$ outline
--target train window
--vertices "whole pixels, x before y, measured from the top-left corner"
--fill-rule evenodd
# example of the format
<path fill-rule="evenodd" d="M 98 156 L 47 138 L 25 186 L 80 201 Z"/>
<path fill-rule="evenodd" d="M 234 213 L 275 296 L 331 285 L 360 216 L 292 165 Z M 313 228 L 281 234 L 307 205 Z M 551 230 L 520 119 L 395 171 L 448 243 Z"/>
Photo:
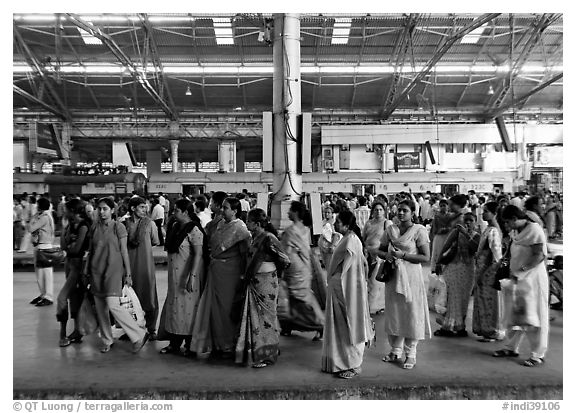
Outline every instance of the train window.
<path fill-rule="evenodd" d="M 414 152 L 420 152 L 418 153 L 422 152 L 422 145 L 418 144 L 414 145 Z"/>
<path fill-rule="evenodd" d="M 503 150 L 502 143 L 497 143 L 495 144 L 494 145 L 494 151 L 497 152 L 502 152 Z"/>
<path fill-rule="evenodd" d="M 455 144 L 456 153 L 464 153 L 464 144 L 463 144 L 457 143 L 459 144 Z"/>
<path fill-rule="evenodd" d="M 341 147 L 341 151 L 349 151 L 349 144 L 342 144 Z"/>
<path fill-rule="evenodd" d="M 367 144 L 365 145 L 366 149 L 366 152 L 374 152 L 374 148 L 373 144 L 369 143 L 371 144 Z"/>
<path fill-rule="evenodd" d="M 480 144 L 480 152 L 485 153 L 487 149 L 487 145 L 485 144 Z"/>
<path fill-rule="evenodd" d="M 445 152 L 448 153 L 454 153 L 454 144 L 446 144 L 445 147 Z"/>

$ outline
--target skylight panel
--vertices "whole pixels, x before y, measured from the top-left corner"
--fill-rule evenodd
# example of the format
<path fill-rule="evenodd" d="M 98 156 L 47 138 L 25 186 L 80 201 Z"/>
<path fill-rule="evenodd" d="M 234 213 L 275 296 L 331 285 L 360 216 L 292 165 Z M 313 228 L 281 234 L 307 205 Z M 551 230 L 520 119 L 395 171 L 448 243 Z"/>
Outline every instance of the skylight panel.
<path fill-rule="evenodd" d="M 78 27 L 78 30 L 83 40 L 86 45 L 102 45 L 102 42 L 97 38 L 86 31 Z M 87 20 L 90 24 L 91 22 Z"/>
<path fill-rule="evenodd" d="M 234 45 L 234 41 L 232 29 L 232 24 L 231 19 L 227 18 L 214 18 L 213 23 L 216 39 L 217 45 Z"/>
<path fill-rule="evenodd" d="M 331 40 L 331 44 L 346 44 L 348 43 L 351 25 L 351 18 L 337 18 L 334 23 L 333 32 Z"/>
<path fill-rule="evenodd" d="M 487 23 L 485 23 L 485 24 L 475 29 L 466 35 L 461 39 L 460 43 L 465 44 L 476 44 L 480 40 L 481 36 L 485 29 L 487 25 Z"/>

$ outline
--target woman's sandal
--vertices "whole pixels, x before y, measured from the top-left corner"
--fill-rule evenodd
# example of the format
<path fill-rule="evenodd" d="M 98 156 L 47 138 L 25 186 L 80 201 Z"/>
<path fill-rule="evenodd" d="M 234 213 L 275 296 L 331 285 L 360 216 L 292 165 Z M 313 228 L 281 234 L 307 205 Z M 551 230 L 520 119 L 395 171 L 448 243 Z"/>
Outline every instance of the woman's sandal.
<path fill-rule="evenodd" d="M 543 364 L 544 363 L 544 359 L 542 358 L 534 358 L 530 357 L 529 359 L 525 360 L 522 364 L 523 366 L 530 367 L 535 367 Z"/>
<path fill-rule="evenodd" d="M 67 337 L 70 341 L 72 343 L 81 343 L 82 341 L 82 334 L 75 330 Z"/>
<path fill-rule="evenodd" d="M 400 360 L 400 356 L 392 352 L 389 353 L 389 354 L 385 356 L 382 360 L 384 362 L 396 362 Z"/>
<path fill-rule="evenodd" d="M 314 337 L 313 337 L 312 341 L 321 341 L 323 338 L 323 333 L 319 332 L 318 331 Z"/>
<path fill-rule="evenodd" d="M 262 363 L 257 363 L 252 365 L 253 368 L 263 368 L 268 366 L 269 364 L 265 362 L 260 362 Z"/>
<path fill-rule="evenodd" d="M 519 353 L 517 353 L 511 350 L 507 349 L 502 349 L 494 352 L 492 354 L 493 357 L 501 358 L 504 357 L 518 357 L 519 355 Z"/>
<path fill-rule="evenodd" d="M 160 350 L 159 353 L 162 354 L 180 354 L 180 349 L 177 349 L 169 345 Z"/>
<path fill-rule="evenodd" d="M 346 379 L 350 379 L 359 375 L 358 371 L 354 369 L 350 369 L 348 370 L 342 371 L 336 374 L 338 378 Z"/>
<path fill-rule="evenodd" d="M 407 357 L 403 365 L 403 369 L 407 369 L 409 370 L 414 368 L 416 364 L 416 362 L 415 358 Z"/>

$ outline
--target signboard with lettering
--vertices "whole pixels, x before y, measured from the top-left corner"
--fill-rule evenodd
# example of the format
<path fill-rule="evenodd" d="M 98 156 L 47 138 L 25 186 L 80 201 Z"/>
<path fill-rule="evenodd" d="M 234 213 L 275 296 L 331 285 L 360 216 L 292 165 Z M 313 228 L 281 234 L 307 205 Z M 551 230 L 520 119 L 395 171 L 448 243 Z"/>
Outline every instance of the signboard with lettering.
<path fill-rule="evenodd" d="M 471 190 L 473 190 L 477 193 L 492 193 L 495 186 L 491 183 L 462 183 L 460 184 L 459 185 L 459 189 L 460 193 L 464 193 L 464 194 Z"/>
<path fill-rule="evenodd" d="M 404 185 L 404 183 L 393 183 L 379 183 L 375 185 L 376 193 L 392 193 L 407 192 L 411 189 L 413 193 L 424 193 L 428 191 L 432 192 L 436 192 L 436 183 L 408 183 L 408 185 Z"/>
<path fill-rule="evenodd" d="M 148 182 L 148 193 L 156 193 L 160 192 L 167 193 L 182 193 L 182 183 L 168 183 Z"/>
<path fill-rule="evenodd" d="M 56 139 L 56 132 L 53 125 L 49 123 L 33 122 L 31 125 L 29 132 L 29 148 L 30 152 L 38 153 L 47 155 L 58 156 L 58 145 Z"/>
<path fill-rule="evenodd" d="M 398 169 L 415 169 L 422 168 L 420 161 L 420 152 L 408 152 L 406 153 L 397 153 L 396 156 L 398 165 Z"/>

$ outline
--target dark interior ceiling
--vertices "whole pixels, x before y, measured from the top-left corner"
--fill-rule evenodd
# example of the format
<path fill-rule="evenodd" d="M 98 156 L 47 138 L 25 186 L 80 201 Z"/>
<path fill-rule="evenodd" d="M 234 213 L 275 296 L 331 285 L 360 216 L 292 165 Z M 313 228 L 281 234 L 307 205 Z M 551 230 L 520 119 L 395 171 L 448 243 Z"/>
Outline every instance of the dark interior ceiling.
<path fill-rule="evenodd" d="M 218 138 L 234 137 L 246 152 L 246 161 L 260 161 L 261 112 L 272 110 L 272 45 L 261 38 L 274 38 L 274 16 L 267 14 L 134 14 L 15 14 L 13 22 L 14 43 L 13 62 L 15 67 L 27 66 L 29 71 L 15 70 L 13 99 L 14 139 L 26 139 L 29 121 L 69 122 L 74 146 L 87 159 L 110 158 L 111 139 L 129 139 L 141 151 L 167 145 L 161 141 L 174 137 L 181 138 L 180 159 L 192 162 L 198 152 L 215 154 Z M 312 112 L 314 126 L 332 124 L 406 122 L 486 122 L 501 112 L 506 118 L 520 121 L 561 122 L 563 110 L 563 19 L 561 14 L 412 14 L 301 15 L 301 92 L 302 112 Z M 335 24 L 343 18 L 349 18 L 350 29 L 347 44 L 332 44 Z M 232 45 L 217 44 L 215 22 L 230 22 L 233 38 Z M 485 23 L 476 43 L 462 43 L 462 32 L 483 18 Z M 102 44 L 86 44 L 79 29 L 95 35 Z M 118 69 L 113 73 L 95 73 L 97 65 Z M 232 67 L 235 73 L 215 73 Z M 426 65 L 437 69 L 425 72 Z M 527 93 L 530 97 L 518 102 Z"/>

